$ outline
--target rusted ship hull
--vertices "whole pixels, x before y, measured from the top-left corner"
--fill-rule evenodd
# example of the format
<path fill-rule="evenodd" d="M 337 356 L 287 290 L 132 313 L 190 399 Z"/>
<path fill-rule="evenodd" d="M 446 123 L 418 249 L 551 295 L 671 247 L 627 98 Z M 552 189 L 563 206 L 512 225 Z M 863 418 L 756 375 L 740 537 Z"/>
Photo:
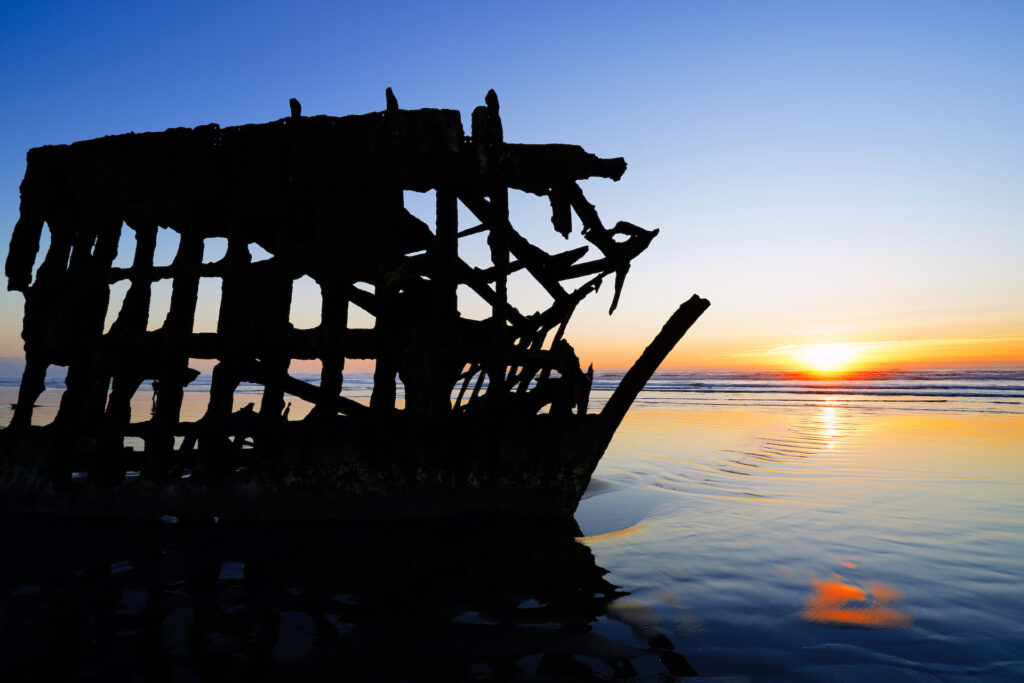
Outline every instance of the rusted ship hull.
<path fill-rule="evenodd" d="M 563 518 L 572 516 L 621 420 L 657 367 L 710 303 L 696 295 L 679 307 L 625 376 L 600 413 L 527 415 L 509 406 L 503 413 L 451 414 L 428 420 L 405 411 L 351 416 L 314 415 L 297 422 L 246 420 L 227 429 L 237 434 L 231 442 L 217 437 L 225 432 L 225 426 L 182 422 L 179 435 L 199 448 L 178 451 L 163 460 L 127 449 L 103 452 L 100 439 L 71 444 L 56 426 L 0 429 L 0 509 L 13 512 L 149 519 L 167 516 L 187 520 L 308 520 L 437 517 L 467 513 L 509 513 L 524 517 Z M 256 448 L 239 448 L 235 444 L 254 444 Z M 140 427 L 144 437 L 151 424 Z"/>
<path fill-rule="evenodd" d="M 386 111 L 347 117 L 303 116 L 296 100 L 289 118 L 263 124 L 222 128 L 216 125 L 116 136 L 30 150 L 21 205 L 5 267 L 8 288 L 25 294 L 25 368 L 11 426 L 0 433 L 0 504 L 11 510 L 125 517 L 300 519 L 422 516 L 486 510 L 545 517 L 571 515 L 610 439 L 641 388 L 709 302 L 694 296 L 676 311 L 598 414 L 588 413 L 593 368 L 585 370 L 564 335 L 576 307 L 609 279 L 613 312 L 632 262 L 658 233 L 621 220 L 607 229 L 577 183 L 595 177 L 617 181 L 627 168 L 623 158 L 601 159 L 576 146 L 505 143 L 494 91 L 474 110 L 468 138 L 457 110 L 401 110 L 389 90 Z M 549 204 L 553 229 L 567 240 L 575 227 L 587 244 L 551 255 L 530 242 L 510 222 L 509 191 Z M 53 424 L 34 427 L 33 410 L 53 366 L 67 367 L 64 392 Z M 212 367 L 208 408 L 198 423 L 181 421 L 182 395 L 203 364 Z M 373 361 L 375 381 L 368 403 L 341 395 L 347 360 Z M 319 287 L 319 325 L 304 329 L 293 324 L 293 306 L 315 307 L 300 296 L 303 278 Z M 197 330 L 197 313 L 210 286 L 219 293 L 216 332 Z M 512 275 L 521 271 L 534 279 L 529 305 L 544 291 L 541 310 L 520 310 Z M 145 382 L 153 382 L 152 418 L 142 424 L 132 414 L 132 398 Z M 420 219 L 405 207 L 408 192 L 433 193 L 433 220 Z M 236 392 L 243 381 L 264 387 L 258 403 L 235 410 Z M 155 284 L 171 281 L 170 302 L 163 320 L 153 316 Z M 293 361 L 320 363 L 319 383 L 288 374 Z M 313 405 L 309 418 L 289 419 L 289 395 Z M 172 232 L 178 240 L 173 258 L 158 249 L 158 237 Z M 37 260 L 45 228 L 50 239 L 45 255 Z M 219 257 L 209 253 L 217 240 L 227 246 Z M 134 255 L 117 257 L 134 239 Z M 400 380 L 405 404 L 396 401 Z"/>
<path fill-rule="evenodd" d="M 129 475 L 108 456 L 106 471 L 94 466 L 87 477 L 60 476 L 65 485 L 55 488 L 52 473 L 38 463 L 52 461 L 57 436 L 47 428 L 0 432 L 2 506 L 11 511 L 148 519 L 171 515 L 180 519 L 342 519 L 441 516 L 470 512 L 499 512 L 531 517 L 568 517 L 573 513 L 604 450 L 597 414 L 571 425 L 545 415 L 496 424 L 485 419 L 462 417 L 428 424 L 397 413 L 389 418 L 287 423 L 277 434 L 263 434 L 261 449 L 210 457 L 198 450 L 194 459 L 161 480 Z"/>

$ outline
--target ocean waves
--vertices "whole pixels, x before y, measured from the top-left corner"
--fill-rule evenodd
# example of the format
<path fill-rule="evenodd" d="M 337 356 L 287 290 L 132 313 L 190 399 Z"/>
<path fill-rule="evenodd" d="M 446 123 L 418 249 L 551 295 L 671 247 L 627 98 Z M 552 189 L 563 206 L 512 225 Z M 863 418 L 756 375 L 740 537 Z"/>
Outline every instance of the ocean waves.
<path fill-rule="evenodd" d="M 1024 370 L 949 370 L 927 371 L 907 371 L 863 372 L 837 377 L 824 378 L 794 373 L 760 372 L 659 372 L 653 376 L 638 400 L 639 404 L 670 403 L 681 404 L 726 402 L 754 405 L 843 401 L 869 406 L 904 404 L 945 404 L 940 408 L 987 412 L 1024 412 Z M 597 409 L 618 385 L 624 373 L 597 373 L 594 379 L 592 409 Z M 343 394 L 352 398 L 369 398 L 374 377 L 369 373 L 348 373 L 345 377 Z M 210 392 L 211 376 L 202 374 L 185 388 L 186 392 Z M 254 383 L 244 383 L 237 388 L 238 394 L 261 394 L 264 387 Z M 55 371 L 46 380 L 47 389 L 64 389 L 63 377 Z M 17 387 L 21 377 L 1 377 L 0 387 Z M 319 385 L 319 375 L 302 375 L 298 378 Z M 147 381 L 139 390 L 146 391 L 152 389 Z"/>
<path fill-rule="evenodd" d="M 806 397 L 849 397 L 869 399 L 926 399 L 931 398 L 971 400 L 986 399 L 995 402 L 1015 403 L 1024 401 L 1024 372 L 1008 371 L 953 372 L 947 371 L 927 372 L 862 373 L 842 378 L 824 379 L 788 373 L 724 373 L 668 372 L 656 374 L 646 386 L 645 393 L 741 395 L 753 398 L 758 396 L 769 397 L 799 396 Z M 602 373 L 595 377 L 594 386 L 596 390 L 613 391 L 621 379 L 621 373 Z"/>

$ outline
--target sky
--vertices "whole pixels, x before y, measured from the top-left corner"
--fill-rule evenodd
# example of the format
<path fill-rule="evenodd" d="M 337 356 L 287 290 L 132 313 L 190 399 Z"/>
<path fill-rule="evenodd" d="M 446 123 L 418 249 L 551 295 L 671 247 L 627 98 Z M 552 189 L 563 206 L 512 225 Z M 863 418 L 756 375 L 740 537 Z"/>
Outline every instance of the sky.
<path fill-rule="evenodd" d="M 829 347 L 862 367 L 1024 365 L 1024 4 L 1017 2 L 592 2 L 498 3 L 221 3 L 5 2 L 0 14 L 0 243 L 6 244 L 18 216 L 19 188 L 28 148 L 109 135 L 215 123 L 226 126 L 286 117 L 289 97 L 301 100 L 304 114 L 349 115 L 384 109 L 384 88 L 392 87 L 402 108 L 458 108 L 468 131 L 470 113 L 491 87 L 498 93 L 506 141 L 577 144 L 602 157 L 624 156 L 630 166 L 620 182 L 593 178 L 581 186 L 608 226 L 622 220 L 662 231 L 630 271 L 618 310 L 609 318 L 610 286 L 581 307 L 567 334 L 583 362 L 602 369 L 628 366 L 682 301 L 699 292 L 712 305 L 667 359 L 668 368 L 798 368 Z M 568 244 L 552 232 L 544 198 L 512 197 L 512 222 L 522 233 L 548 249 L 583 245 L 577 231 Z M 21 293 L 0 292 L 0 357 L 20 356 Z M 540 296 L 512 286 L 526 312 L 546 307 Z M 410 210 L 423 216 L 424 197 L 409 197 Z"/>

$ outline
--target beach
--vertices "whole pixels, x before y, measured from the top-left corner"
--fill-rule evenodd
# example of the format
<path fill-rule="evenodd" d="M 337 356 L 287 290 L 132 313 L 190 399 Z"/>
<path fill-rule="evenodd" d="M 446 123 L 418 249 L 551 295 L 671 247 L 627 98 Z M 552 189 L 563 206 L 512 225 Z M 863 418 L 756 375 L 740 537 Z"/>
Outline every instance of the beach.
<path fill-rule="evenodd" d="M 6 2 L 0 11 L 5 61 L 0 116 L 0 244 L 7 245 L 0 299 L 0 681 L 140 682 L 327 681 L 519 681 L 1024 682 L 1024 112 L 1024 3 L 761 2 L 359 3 L 99 3 Z"/>
<path fill-rule="evenodd" d="M 45 669 L 94 681 L 133 673 L 154 679 L 195 680 L 217 675 L 275 677 L 377 674 L 381 679 L 650 678 L 690 675 L 726 680 L 1016 680 L 1024 674 L 1024 373 L 1009 371 L 876 372 L 842 380 L 761 373 L 658 373 L 616 433 L 575 516 L 576 528 L 548 529 L 462 520 L 416 525 L 308 525 L 299 529 L 245 525 L 97 525 L 83 521 L 4 519 L 8 557 L 0 582 L 4 658 L 15 672 Z M 183 419 L 201 417 L 206 398 L 202 377 L 186 394 Z M 590 410 L 599 409 L 619 376 L 597 375 Z M 370 377 L 347 377 L 345 395 L 365 401 Z M 55 408 L 60 382 L 54 379 L 36 414 Z M 147 419 L 149 393 L 140 390 L 132 419 Z M 18 378 L 1 387 L 8 421 Z M 289 416 L 301 419 L 306 407 L 296 400 Z M 236 411 L 245 404 L 244 387 L 235 398 Z"/>
<path fill-rule="evenodd" d="M 1024 674 L 1024 594 L 1020 589 L 1024 571 L 1024 415 L 1019 374 L 908 373 L 852 383 L 757 379 L 736 391 L 672 391 L 672 380 L 660 376 L 663 391 L 647 391 L 617 435 L 576 515 L 599 564 L 610 570 L 610 581 L 629 586 L 632 599 L 655 614 L 699 673 L 780 680 L 1015 680 Z"/>

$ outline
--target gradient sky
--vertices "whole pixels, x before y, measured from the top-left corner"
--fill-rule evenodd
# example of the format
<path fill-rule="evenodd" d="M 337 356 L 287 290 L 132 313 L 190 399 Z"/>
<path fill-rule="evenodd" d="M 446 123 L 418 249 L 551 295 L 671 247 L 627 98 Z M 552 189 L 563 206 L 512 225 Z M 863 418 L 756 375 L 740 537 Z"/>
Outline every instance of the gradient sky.
<path fill-rule="evenodd" d="M 6 3 L 0 11 L 0 241 L 6 244 L 18 214 L 18 189 L 28 148 L 113 134 L 216 122 L 227 126 L 287 116 L 289 97 L 299 98 L 306 114 L 344 115 L 384 109 L 384 88 L 391 86 L 403 108 L 459 108 L 468 130 L 470 113 L 490 87 L 498 92 L 507 141 L 576 143 L 601 156 L 625 156 L 630 168 L 619 183 L 595 178 L 582 186 L 607 225 L 623 219 L 661 232 L 649 251 L 635 262 L 616 315 L 607 317 L 610 286 L 582 308 L 568 333 L 583 362 L 602 368 L 628 365 L 679 303 L 697 291 L 713 305 L 669 358 L 670 367 L 791 367 L 806 344 L 852 343 L 864 366 L 1024 362 L 1024 2 L 857 2 L 590 2 L 542 3 L 243 3 Z M 545 199 L 513 201 L 513 223 L 547 248 L 581 245 L 576 233 L 568 245 L 550 230 Z M 20 356 L 21 294 L 0 293 L 0 356 Z"/>

